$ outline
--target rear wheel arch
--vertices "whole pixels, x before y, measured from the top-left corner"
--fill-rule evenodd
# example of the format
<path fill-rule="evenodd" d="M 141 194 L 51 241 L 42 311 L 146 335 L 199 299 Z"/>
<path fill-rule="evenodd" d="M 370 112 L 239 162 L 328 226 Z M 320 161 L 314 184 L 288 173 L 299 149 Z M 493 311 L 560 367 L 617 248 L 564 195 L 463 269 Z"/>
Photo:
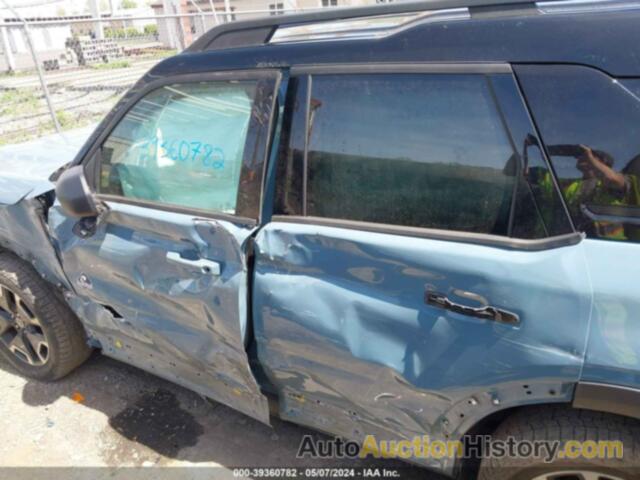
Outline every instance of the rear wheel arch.
<path fill-rule="evenodd" d="M 507 408 L 490 413 L 479 420 L 460 437 L 463 443 L 475 436 L 492 436 L 504 429 L 524 418 L 536 418 L 543 422 L 545 415 L 578 416 L 586 423 L 591 420 L 598 422 L 608 422 L 616 425 L 631 426 L 638 434 L 637 438 L 640 442 L 640 417 L 630 414 L 621 413 L 620 409 L 615 406 L 620 401 L 614 402 L 615 395 L 620 392 L 621 387 L 612 385 L 604 385 L 598 392 L 599 396 L 595 398 L 600 402 L 603 394 L 607 393 L 611 395 L 611 406 L 605 408 L 603 403 L 593 402 L 587 405 L 586 399 L 594 397 L 585 397 L 582 384 L 578 383 L 576 390 L 577 394 L 573 402 L 549 403 L 532 404 Z M 482 459 L 474 458 L 472 459 L 456 459 L 455 471 L 458 479 L 465 480 L 478 479 Z M 636 397 L 636 406 L 640 406 L 640 391 L 635 390 Z M 623 400 L 629 400 L 628 396 Z"/>
<path fill-rule="evenodd" d="M 528 405 L 524 406 L 509 407 L 492 412 L 476 421 L 461 437 L 461 440 L 465 446 L 470 438 L 492 435 L 508 417 L 522 410 L 538 406 L 540 405 Z M 456 459 L 456 464 L 454 470 L 456 473 L 456 478 L 463 480 L 476 480 L 480 466 L 481 458 L 464 458 L 462 459 Z"/>
<path fill-rule="evenodd" d="M 483 458 L 480 463 L 477 480 L 505 480 L 543 478 L 591 478 L 591 474 L 602 478 L 623 479 L 636 479 L 640 473 L 640 420 L 600 411 L 578 409 L 566 404 L 554 405 L 540 405 L 520 410 L 507 417 L 492 434 L 492 439 L 506 441 L 511 438 L 521 441 L 553 443 L 558 442 L 560 447 L 555 456 L 546 459 L 547 453 L 541 450 L 540 457 L 526 457 L 508 456 Z M 605 455 L 614 455 L 603 457 L 594 457 L 585 450 L 584 456 L 571 456 L 561 447 L 571 440 L 587 447 L 587 443 L 598 446 L 598 451 L 602 451 L 599 442 L 622 442 L 622 448 L 610 446 Z M 570 451 L 575 453 L 574 444 Z"/>
<path fill-rule="evenodd" d="M 574 408 L 609 413 L 640 420 L 640 389 L 620 385 L 591 382 L 579 382 L 576 387 L 572 405 Z"/>

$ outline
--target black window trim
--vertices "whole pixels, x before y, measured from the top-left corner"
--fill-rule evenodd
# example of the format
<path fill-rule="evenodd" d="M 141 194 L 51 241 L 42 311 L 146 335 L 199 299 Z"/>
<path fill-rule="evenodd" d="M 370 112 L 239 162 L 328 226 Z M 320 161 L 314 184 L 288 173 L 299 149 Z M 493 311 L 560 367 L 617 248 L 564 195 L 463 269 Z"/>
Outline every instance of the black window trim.
<path fill-rule="evenodd" d="M 507 137 L 510 146 L 514 154 L 517 156 L 518 160 L 516 163 L 516 174 L 512 191 L 507 230 L 507 237 L 512 238 L 515 215 L 517 196 L 519 185 L 519 178 L 522 172 L 523 167 L 522 163 L 522 159 L 519 154 L 514 138 L 512 130 L 509 126 L 505 113 L 501 105 L 500 100 L 494 88 L 491 75 L 485 75 L 485 80 L 503 129 Z"/>
<path fill-rule="evenodd" d="M 197 218 L 226 220 L 238 224 L 248 226 L 255 226 L 259 224 L 260 218 L 252 218 L 219 212 L 152 201 L 124 197 L 117 195 L 98 193 L 97 186 L 99 181 L 101 157 L 97 154 L 104 143 L 127 113 L 144 97 L 151 92 L 168 85 L 192 83 L 199 83 L 220 80 L 253 80 L 274 79 L 273 95 L 269 122 L 267 126 L 267 140 L 265 144 L 260 196 L 258 215 L 264 202 L 265 187 L 264 182 L 266 177 L 271 141 L 274 131 L 274 116 L 277 106 L 279 86 L 282 80 L 282 72 L 277 69 L 255 69 L 253 70 L 230 70 L 189 74 L 178 74 L 151 81 L 129 98 L 126 102 L 104 127 L 100 125 L 102 131 L 93 142 L 91 147 L 77 164 L 82 164 L 87 172 L 94 172 L 87 179 L 98 200 L 106 202 L 127 204 L 135 206 L 188 215 L 193 215 Z"/>
<path fill-rule="evenodd" d="M 577 232 L 571 222 L 572 232 L 566 234 L 551 236 L 541 239 L 523 239 L 506 236 L 440 229 L 434 229 L 311 216 L 307 216 L 307 185 L 310 103 L 312 97 L 313 75 L 354 74 L 395 74 L 410 73 L 435 74 L 475 74 L 484 76 L 511 146 L 514 148 L 512 134 L 500 105 L 500 99 L 496 96 L 491 83 L 491 76 L 495 74 L 508 74 L 514 78 L 514 84 L 520 93 L 518 84 L 510 64 L 506 63 L 378 63 L 374 64 L 355 64 L 295 65 L 290 68 L 291 76 L 308 76 L 305 111 L 305 136 L 303 160 L 302 215 L 273 215 L 272 222 L 281 222 L 323 226 L 438 240 L 475 244 L 524 251 L 539 251 L 575 245 L 581 242 L 585 237 L 584 233 Z M 543 154 L 545 162 L 549 164 L 548 158 Z"/>
<path fill-rule="evenodd" d="M 573 231 L 577 231 L 575 223 L 561 189 L 556 172 L 544 142 L 537 122 L 534 117 L 528 100 L 524 93 L 524 89 L 518 76 L 514 70 L 512 75 L 517 86 L 519 95 L 525 107 L 526 114 L 533 129 L 537 142 L 537 148 L 539 148 L 541 155 L 551 175 L 551 179 L 554 189 L 558 195 L 563 209 Z"/>
<path fill-rule="evenodd" d="M 311 106 L 313 82 L 313 76 L 309 74 L 306 74 L 307 79 L 306 86 L 307 89 L 306 94 L 306 103 L 304 107 L 305 122 L 304 131 L 303 171 L 302 192 L 302 208 L 303 216 L 307 217 L 307 199 L 308 171 L 308 156 L 310 135 L 311 119 Z"/>
<path fill-rule="evenodd" d="M 520 100 L 522 107 L 521 112 L 526 118 L 531 129 L 536 142 L 535 146 L 539 149 L 542 160 L 551 176 L 554 191 L 558 198 L 562 207 L 565 219 L 572 232 L 577 232 L 576 228 L 559 185 L 555 171 L 546 150 L 543 146 L 539 130 L 532 116 L 527 102 L 515 72 L 512 72 L 511 77 L 515 87 L 515 93 Z M 508 114 L 504 113 L 503 101 L 497 93 L 495 99 L 498 109 L 504 114 L 505 128 L 512 139 L 517 136 L 513 130 L 513 121 Z M 526 151 L 519 155 L 517 147 L 515 150 L 518 154 L 520 158 L 518 166 L 521 172 L 525 165 L 523 157 L 527 155 Z M 531 190 L 531 186 L 527 180 L 526 183 L 527 187 L 533 196 L 534 204 L 538 214 L 540 215 L 538 204 Z M 553 237 L 558 235 L 549 235 L 549 230 L 543 218 L 542 223 L 547 237 Z M 497 92 L 492 84 L 492 92 Z M 512 209 L 515 205 L 516 204 L 512 204 Z M 514 191 L 514 195 L 518 192 Z M 492 83 L 491 77 L 489 77 Z"/>

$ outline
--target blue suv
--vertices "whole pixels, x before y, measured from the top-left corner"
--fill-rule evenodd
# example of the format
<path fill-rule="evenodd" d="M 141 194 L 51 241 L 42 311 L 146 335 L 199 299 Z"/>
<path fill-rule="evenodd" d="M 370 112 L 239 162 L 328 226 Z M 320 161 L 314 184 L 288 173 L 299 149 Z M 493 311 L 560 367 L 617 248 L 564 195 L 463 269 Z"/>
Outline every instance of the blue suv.
<path fill-rule="evenodd" d="M 441 0 L 287 16 L 224 24 L 205 34 L 183 53 L 161 62 L 142 78 L 104 119 L 74 159 L 47 179 L 9 172 L 0 178 L 0 352 L 22 375 L 54 381 L 80 365 L 93 349 L 185 386 L 268 424 L 270 400 L 281 418 L 360 443 L 421 438 L 474 445 L 475 439 L 560 442 L 623 441 L 625 454 L 619 458 L 559 455 L 552 459 L 478 455 L 411 457 L 412 461 L 452 476 L 463 475 L 489 480 L 607 480 L 640 478 L 640 73 L 640 7 L 636 2 L 594 1 Z M 49 172 L 60 167 L 60 159 L 52 158 Z"/>

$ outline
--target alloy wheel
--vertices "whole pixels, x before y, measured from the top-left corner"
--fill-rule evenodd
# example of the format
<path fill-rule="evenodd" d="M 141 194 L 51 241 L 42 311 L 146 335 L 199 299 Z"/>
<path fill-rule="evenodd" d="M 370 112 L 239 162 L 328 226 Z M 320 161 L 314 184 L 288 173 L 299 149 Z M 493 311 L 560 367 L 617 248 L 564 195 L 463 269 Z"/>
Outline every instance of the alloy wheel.
<path fill-rule="evenodd" d="M 551 473 L 546 473 L 535 477 L 531 480 L 623 480 L 622 478 L 594 471 L 578 470 L 580 471 L 562 471 Z"/>
<path fill-rule="evenodd" d="M 0 343 L 4 346 L 17 358 L 22 362 L 32 366 L 42 366 L 48 361 L 50 350 L 48 342 L 39 319 L 26 304 L 22 298 L 12 290 L 0 284 Z"/>

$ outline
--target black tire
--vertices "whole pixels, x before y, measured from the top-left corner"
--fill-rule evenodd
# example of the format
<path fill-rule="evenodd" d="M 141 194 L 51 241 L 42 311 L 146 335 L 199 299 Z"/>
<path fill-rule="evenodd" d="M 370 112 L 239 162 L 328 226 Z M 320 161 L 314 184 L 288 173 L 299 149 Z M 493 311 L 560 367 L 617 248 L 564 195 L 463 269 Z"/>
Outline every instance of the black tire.
<path fill-rule="evenodd" d="M 38 274 L 30 264 L 11 253 L 4 251 L 0 253 L 0 313 L 15 322 L 11 326 L 0 321 L 0 354 L 21 374 L 27 377 L 43 381 L 53 381 L 65 376 L 85 361 L 91 353 L 83 326 L 58 292 Z M 36 327 L 28 324 L 25 328 L 38 330 L 31 332 L 46 340 L 39 343 L 42 352 L 29 356 L 16 352 L 16 345 L 12 340 L 22 331 L 15 321 L 16 303 L 20 305 L 20 311 L 32 313 Z M 23 342 L 21 350 L 34 354 L 33 348 L 27 348 Z M 30 342 L 27 346 L 32 346 L 35 342 Z"/>
<path fill-rule="evenodd" d="M 583 441 L 620 440 L 623 444 L 623 458 L 597 459 L 555 459 L 548 463 L 542 458 L 482 458 L 478 480 L 530 480 L 554 474 L 562 480 L 580 480 L 589 476 L 580 477 L 579 472 L 592 472 L 604 479 L 615 479 L 634 480 L 640 478 L 640 422 L 634 419 L 605 413 L 575 409 L 561 405 L 535 407 L 516 412 L 503 422 L 492 436 L 492 440 L 506 441 L 510 436 L 516 440 L 535 441 L 558 441 L 562 443 L 571 440 Z"/>

